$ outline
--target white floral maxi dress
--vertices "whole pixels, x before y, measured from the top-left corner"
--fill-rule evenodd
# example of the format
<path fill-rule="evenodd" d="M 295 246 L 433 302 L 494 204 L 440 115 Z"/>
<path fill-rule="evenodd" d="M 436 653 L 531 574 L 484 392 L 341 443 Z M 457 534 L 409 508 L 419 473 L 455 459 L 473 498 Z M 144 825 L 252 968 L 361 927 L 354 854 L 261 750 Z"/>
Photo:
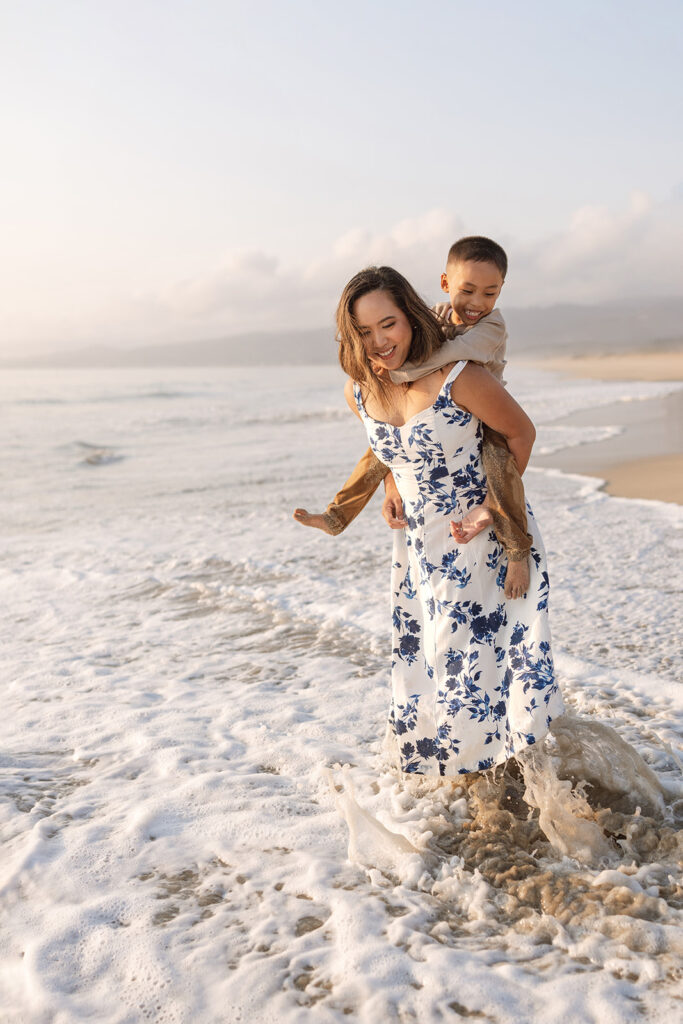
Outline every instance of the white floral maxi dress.
<path fill-rule="evenodd" d="M 403 772 L 448 776 L 482 770 L 502 762 L 545 735 L 551 720 L 564 712 L 562 697 L 554 677 L 547 608 L 549 583 L 542 540 L 528 505 L 528 529 L 532 537 L 529 589 L 525 598 L 507 601 L 503 592 L 507 556 L 492 530 L 484 530 L 466 545 L 457 546 L 450 533 L 450 524 L 484 501 L 487 483 L 481 460 L 482 423 L 451 399 L 451 385 L 466 363 L 460 362 L 452 368 L 434 404 L 399 427 L 372 419 L 366 414 L 358 384 L 354 385 L 355 399 L 375 455 L 391 468 L 404 505 L 405 530 L 394 531 L 394 557 L 392 569 L 393 636 L 391 728 Z"/>

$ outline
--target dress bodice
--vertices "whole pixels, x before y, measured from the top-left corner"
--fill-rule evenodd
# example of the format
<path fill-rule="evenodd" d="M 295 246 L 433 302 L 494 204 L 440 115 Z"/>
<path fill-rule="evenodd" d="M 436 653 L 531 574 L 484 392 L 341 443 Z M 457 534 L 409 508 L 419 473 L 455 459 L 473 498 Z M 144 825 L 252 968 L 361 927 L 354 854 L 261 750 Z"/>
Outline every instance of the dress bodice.
<path fill-rule="evenodd" d="M 482 503 L 486 492 L 486 482 L 481 463 L 482 424 L 479 419 L 456 404 L 451 396 L 451 388 L 454 381 L 467 364 L 463 360 L 452 368 L 432 405 L 418 412 L 400 426 L 376 420 L 366 412 L 359 384 L 354 383 L 354 395 L 358 409 L 367 431 L 370 444 L 378 459 L 391 468 L 409 516 L 422 513 L 427 505 L 433 506 L 433 510 L 450 515 L 464 514 L 473 507 Z"/>

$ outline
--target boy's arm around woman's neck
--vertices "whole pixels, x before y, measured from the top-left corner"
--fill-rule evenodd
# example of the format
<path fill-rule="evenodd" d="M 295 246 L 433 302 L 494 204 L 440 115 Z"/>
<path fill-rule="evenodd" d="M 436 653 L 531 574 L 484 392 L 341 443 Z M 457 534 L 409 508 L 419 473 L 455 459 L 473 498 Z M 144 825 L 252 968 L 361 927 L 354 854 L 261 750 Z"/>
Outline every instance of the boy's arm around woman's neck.
<path fill-rule="evenodd" d="M 483 364 L 503 384 L 502 375 L 505 364 L 507 333 L 505 322 L 499 309 L 495 308 L 492 312 L 470 327 L 458 326 L 456 336 L 445 340 L 443 345 L 425 362 L 418 364 L 407 362 L 399 369 L 391 371 L 390 375 L 394 384 L 412 382 L 450 363 L 466 360 Z"/>

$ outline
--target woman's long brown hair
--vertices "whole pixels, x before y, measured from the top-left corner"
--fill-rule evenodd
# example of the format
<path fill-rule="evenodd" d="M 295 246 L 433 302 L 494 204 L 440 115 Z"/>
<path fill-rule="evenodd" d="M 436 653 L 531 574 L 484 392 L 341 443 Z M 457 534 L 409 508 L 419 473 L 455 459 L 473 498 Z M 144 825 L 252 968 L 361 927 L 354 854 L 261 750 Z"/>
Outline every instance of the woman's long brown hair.
<path fill-rule="evenodd" d="M 388 292 L 396 305 L 407 317 L 413 332 L 408 358 L 412 362 L 419 363 L 425 361 L 443 344 L 444 338 L 437 318 L 405 278 L 397 271 L 389 266 L 367 267 L 355 275 L 344 288 L 336 312 L 337 336 L 340 363 L 345 372 L 383 405 L 391 385 L 385 370 L 378 373 L 372 367 L 354 315 L 355 303 L 364 295 L 374 291 L 383 290 Z"/>

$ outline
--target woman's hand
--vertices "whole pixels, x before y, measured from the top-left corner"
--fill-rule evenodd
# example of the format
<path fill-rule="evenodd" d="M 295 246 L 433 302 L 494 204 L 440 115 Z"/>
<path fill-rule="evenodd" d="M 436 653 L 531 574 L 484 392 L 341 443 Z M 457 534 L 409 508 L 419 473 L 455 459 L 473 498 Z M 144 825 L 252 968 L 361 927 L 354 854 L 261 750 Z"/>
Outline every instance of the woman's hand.
<path fill-rule="evenodd" d="M 384 481 L 386 494 L 382 506 L 382 514 L 390 528 L 395 529 L 403 529 L 407 525 L 403 515 L 403 510 L 402 501 L 392 474 L 389 472 Z"/>

